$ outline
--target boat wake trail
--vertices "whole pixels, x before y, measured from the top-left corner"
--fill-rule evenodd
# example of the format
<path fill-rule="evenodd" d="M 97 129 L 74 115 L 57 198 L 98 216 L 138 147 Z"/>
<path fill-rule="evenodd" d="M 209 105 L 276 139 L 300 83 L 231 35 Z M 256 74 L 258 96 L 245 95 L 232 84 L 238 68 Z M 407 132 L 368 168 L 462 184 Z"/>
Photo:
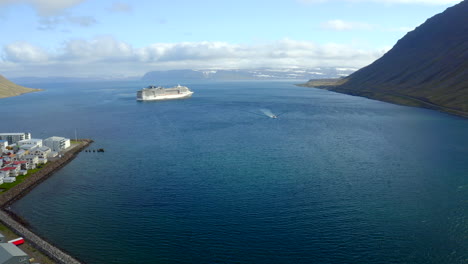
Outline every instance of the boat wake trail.
<path fill-rule="evenodd" d="M 262 108 L 262 109 L 259 110 L 264 114 L 256 113 L 258 112 L 242 111 L 244 112 L 260 116 L 265 117 L 276 119 L 277 118 L 281 115 L 285 113 L 285 112 L 282 113 L 277 115 L 273 114 L 271 110 Z"/>
<path fill-rule="evenodd" d="M 271 118 L 276 118 L 276 114 L 275 116 L 271 111 L 272 110 L 266 109 L 261 109 L 259 110 L 267 116 Z"/>

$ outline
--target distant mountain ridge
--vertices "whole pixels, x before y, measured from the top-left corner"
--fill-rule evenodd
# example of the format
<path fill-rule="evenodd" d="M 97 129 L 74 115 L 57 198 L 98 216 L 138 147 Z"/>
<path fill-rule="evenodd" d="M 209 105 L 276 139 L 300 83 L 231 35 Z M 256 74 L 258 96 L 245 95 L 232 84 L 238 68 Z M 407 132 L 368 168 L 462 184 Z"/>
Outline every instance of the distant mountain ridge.
<path fill-rule="evenodd" d="M 313 80 L 309 81 L 306 86 L 318 87 L 344 93 L 358 95 L 396 103 L 417 105 L 447 111 L 453 110 L 468 113 L 468 0 L 466 0 L 429 19 L 413 31 L 408 33 L 396 43 L 390 51 L 370 65 L 361 69 L 341 80 L 340 84 L 331 82 L 325 85 L 317 83 Z"/>
<path fill-rule="evenodd" d="M 40 83 L 58 83 L 81 82 L 92 82 L 113 81 L 131 81 L 140 80 L 141 76 L 124 77 L 120 76 L 108 76 L 86 77 L 63 77 L 59 76 L 47 77 L 42 77 L 24 76 L 22 77 L 18 77 L 10 78 L 10 80 L 17 83 L 21 83 L 27 85 L 31 84 L 32 85 Z"/>
<path fill-rule="evenodd" d="M 302 79 L 300 80 L 318 78 L 335 78 L 341 76 L 346 76 L 358 69 L 352 68 L 344 68 L 318 67 L 316 68 L 305 69 L 295 68 L 271 69 L 264 68 L 257 69 L 215 70 L 211 69 L 207 70 L 193 70 L 189 69 L 179 70 L 155 71 L 147 72 L 142 78 L 142 80 L 156 82 L 160 80 L 171 80 L 175 81 L 180 80 L 265 80 L 288 79 Z"/>
<path fill-rule="evenodd" d="M 0 98 L 4 98 L 8 97 L 17 96 L 26 93 L 41 91 L 41 89 L 33 89 L 24 87 L 16 84 L 10 81 L 1 75 L 0 76 Z"/>

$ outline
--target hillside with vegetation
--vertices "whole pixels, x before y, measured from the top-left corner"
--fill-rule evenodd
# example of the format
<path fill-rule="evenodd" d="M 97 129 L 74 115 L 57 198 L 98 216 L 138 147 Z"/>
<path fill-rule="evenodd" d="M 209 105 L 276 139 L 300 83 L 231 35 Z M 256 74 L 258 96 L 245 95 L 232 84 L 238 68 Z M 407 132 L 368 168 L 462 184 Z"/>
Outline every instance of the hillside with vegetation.
<path fill-rule="evenodd" d="M 4 98 L 8 97 L 17 96 L 26 93 L 41 91 L 40 89 L 33 89 L 24 87 L 16 84 L 10 81 L 4 77 L 5 76 L 0 75 L 0 98 Z"/>
<path fill-rule="evenodd" d="M 466 0 L 431 18 L 398 41 L 395 46 L 382 57 L 370 65 L 359 70 L 345 78 L 336 81 L 318 82 L 311 79 L 305 86 L 321 88 L 343 93 L 357 95 L 394 103 L 431 108 L 468 117 L 468 0 Z"/>

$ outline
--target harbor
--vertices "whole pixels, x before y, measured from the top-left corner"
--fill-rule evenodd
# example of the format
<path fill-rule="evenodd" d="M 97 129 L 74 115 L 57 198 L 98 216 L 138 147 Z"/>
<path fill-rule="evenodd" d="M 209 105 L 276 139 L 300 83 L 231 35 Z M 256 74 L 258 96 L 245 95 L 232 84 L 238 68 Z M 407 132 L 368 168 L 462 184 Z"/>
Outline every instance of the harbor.
<path fill-rule="evenodd" d="M 91 144 L 94 140 L 86 139 L 78 139 L 76 144 L 72 145 L 65 153 L 61 154 L 59 158 L 48 162 L 46 166 L 40 170 L 26 178 L 24 181 L 5 192 L 0 194 L 0 221 L 12 231 L 26 240 L 26 242 L 57 263 L 64 263 L 71 264 L 82 263 L 61 249 L 42 238 L 30 230 L 24 225 L 28 223 L 23 222 L 21 218 L 17 216 L 9 210 L 11 204 L 20 199 L 41 183 L 53 175 L 57 171 L 64 167 L 70 162 L 82 151 Z"/>

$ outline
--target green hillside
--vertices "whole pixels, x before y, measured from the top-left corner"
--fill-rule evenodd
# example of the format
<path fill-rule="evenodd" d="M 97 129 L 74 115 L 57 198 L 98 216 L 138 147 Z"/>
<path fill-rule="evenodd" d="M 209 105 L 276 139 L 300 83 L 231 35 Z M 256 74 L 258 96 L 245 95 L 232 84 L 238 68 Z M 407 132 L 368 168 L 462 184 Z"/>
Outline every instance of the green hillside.
<path fill-rule="evenodd" d="M 337 83 L 329 82 L 323 83 L 311 80 L 304 86 L 324 88 L 338 92 L 366 97 L 399 104 L 426 107 L 468 117 L 468 0 L 466 0 L 429 19 L 423 24 L 400 39 L 390 51 L 370 65 L 359 70 Z"/>
<path fill-rule="evenodd" d="M 10 81 L 1 75 L 0 76 L 0 98 L 4 98 L 8 97 L 17 96 L 26 93 L 41 91 L 40 89 L 33 89 L 24 87 L 16 84 Z"/>

